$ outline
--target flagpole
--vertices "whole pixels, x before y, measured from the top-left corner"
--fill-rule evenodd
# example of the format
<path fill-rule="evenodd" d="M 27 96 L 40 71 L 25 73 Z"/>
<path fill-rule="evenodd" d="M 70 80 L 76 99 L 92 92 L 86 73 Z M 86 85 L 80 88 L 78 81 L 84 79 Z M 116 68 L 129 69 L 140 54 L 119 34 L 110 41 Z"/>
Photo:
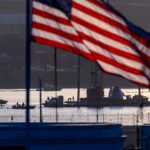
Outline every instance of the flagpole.
<path fill-rule="evenodd" d="M 31 72 L 30 68 L 31 62 L 31 57 L 30 53 L 31 45 L 31 0 L 27 0 L 26 3 L 26 39 L 25 58 L 26 56 L 25 61 L 26 61 L 25 64 L 25 75 L 26 91 L 26 123 L 29 124 L 30 120 L 30 112 L 29 108 L 30 102 L 30 82 L 31 78 L 30 76 Z"/>
<path fill-rule="evenodd" d="M 57 49 L 55 46 L 54 51 L 54 59 L 55 73 L 55 91 L 56 105 L 56 124 L 58 121 L 58 113 L 57 106 L 58 108 L 57 104 L 57 100 L 58 98 L 57 91 L 58 87 L 56 86 L 58 86 L 57 79 Z"/>
<path fill-rule="evenodd" d="M 29 127 L 30 123 L 30 108 L 29 110 L 30 102 L 30 82 L 31 78 L 30 76 L 31 72 L 30 67 L 31 63 L 30 65 L 31 58 L 30 54 L 31 44 L 31 0 L 26 0 L 26 34 L 25 51 L 25 78 L 26 94 L 26 149 L 30 150 L 30 125 Z"/>

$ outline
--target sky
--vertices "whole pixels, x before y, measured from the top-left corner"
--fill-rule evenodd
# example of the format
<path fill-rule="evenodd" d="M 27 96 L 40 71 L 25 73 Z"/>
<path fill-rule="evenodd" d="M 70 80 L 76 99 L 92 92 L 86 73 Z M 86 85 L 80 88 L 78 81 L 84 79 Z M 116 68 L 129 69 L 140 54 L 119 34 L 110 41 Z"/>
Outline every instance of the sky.
<path fill-rule="evenodd" d="M 130 21 L 143 28 L 147 31 L 150 32 L 150 18 L 149 20 L 150 16 L 150 0 L 109 0 L 110 4 L 111 4 L 118 10 L 126 16 Z"/>

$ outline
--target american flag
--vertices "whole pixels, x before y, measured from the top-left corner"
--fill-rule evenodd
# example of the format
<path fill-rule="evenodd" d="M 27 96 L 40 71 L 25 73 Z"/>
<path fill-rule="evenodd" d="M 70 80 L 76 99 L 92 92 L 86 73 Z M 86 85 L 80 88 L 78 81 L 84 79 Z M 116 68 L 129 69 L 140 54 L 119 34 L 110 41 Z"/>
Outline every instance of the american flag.
<path fill-rule="evenodd" d="M 32 37 L 33 41 L 44 44 L 46 45 L 64 49 L 71 52 L 78 54 L 98 63 L 104 72 L 121 76 L 133 82 L 146 87 L 150 87 L 150 34 L 146 32 L 140 28 L 130 22 L 122 15 L 109 4 L 99 0 L 33 0 L 32 19 Z"/>

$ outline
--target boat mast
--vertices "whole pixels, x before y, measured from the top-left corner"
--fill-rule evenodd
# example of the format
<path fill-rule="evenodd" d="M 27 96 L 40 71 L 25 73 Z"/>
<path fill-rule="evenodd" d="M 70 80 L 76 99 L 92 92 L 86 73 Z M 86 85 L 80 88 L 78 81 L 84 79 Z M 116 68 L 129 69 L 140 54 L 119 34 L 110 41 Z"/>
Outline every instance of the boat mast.
<path fill-rule="evenodd" d="M 77 80 L 78 80 L 77 83 L 77 88 L 78 86 L 77 93 L 77 103 L 79 106 L 80 98 L 80 55 L 78 53 L 78 61 L 77 59 L 78 63 L 77 61 L 78 69 L 77 73 L 78 71 Z"/>
<path fill-rule="evenodd" d="M 40 77 L 39 80 L 39 95 L 40 109 L 40 123 L 44 122 L 43 121 L 42 116 L 42 81 Z"/>
<path fill-rule="evenodd" d="M 138 95 L 141 95 L 141 86 L 139 84 L 138 89 Z"/>

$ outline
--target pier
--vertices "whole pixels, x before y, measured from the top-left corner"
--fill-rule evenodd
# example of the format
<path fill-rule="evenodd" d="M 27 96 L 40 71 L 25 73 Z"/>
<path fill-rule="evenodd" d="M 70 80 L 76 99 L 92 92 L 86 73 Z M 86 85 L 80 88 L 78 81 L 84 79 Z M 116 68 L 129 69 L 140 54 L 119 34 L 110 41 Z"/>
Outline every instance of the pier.
<path fill-rule="evenodd" d="M 0 126 L 0 149 L 7 150 L 11 149 L 15 150 L 19 149 L 20 150 L 24 150 L 28 147 L 31 150 L 43 150 L 41 149 L 47 150 L 51 149 L 52 150 L 61 150 L 59 149 L 66 150 L 84 150 L 82 149 L 90 150 L 94 148 L 94 150 L 110 150 L 108 149 L 115 150 L 122 150 L 123 148 L 123 143 L 125 139 L 126 138 L 122 136 L 122 129 L 121 125 L 113 124 L 103 124 L 81 123 L 43 123 L 44 124 L 36 123 L 31 123 L 28 129 L 29 129 L 29 133 L 28 142 L 26 140 L 27 133 L 26 130 L 26 124 L 24 123 L 15 123 L 9 124 L 5 123 L 1 123 Z"/>

